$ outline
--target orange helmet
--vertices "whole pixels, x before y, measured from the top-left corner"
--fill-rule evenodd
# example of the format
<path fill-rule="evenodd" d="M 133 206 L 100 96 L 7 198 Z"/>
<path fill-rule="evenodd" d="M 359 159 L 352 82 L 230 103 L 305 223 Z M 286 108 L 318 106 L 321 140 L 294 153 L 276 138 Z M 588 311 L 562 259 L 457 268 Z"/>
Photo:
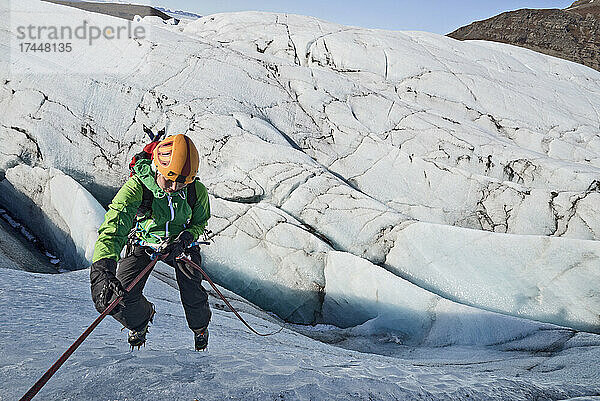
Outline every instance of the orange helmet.
<path fill-rule="evenodd" d="M 156 146 L 153 152 L 153 160 L 158 172 L 168 179 L 176 182 L 188 184 L 192 182 L 196 176 L 199 164 L 199 156 L 196 148 L 191 139 L 185 135 L 181 134 L 167 137 Z"/>

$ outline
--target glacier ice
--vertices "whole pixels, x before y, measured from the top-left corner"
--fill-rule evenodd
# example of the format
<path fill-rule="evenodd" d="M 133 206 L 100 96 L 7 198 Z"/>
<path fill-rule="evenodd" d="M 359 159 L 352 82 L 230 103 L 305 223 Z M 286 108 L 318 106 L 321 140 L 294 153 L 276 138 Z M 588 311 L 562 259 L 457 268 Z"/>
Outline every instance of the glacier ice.
<path fill-rule="evenodd" d="M 5 180 L 0 183 L 1 194 L 0 198 L 21 220 L 26 221 L 37 233 L 44 244 L 55 251 L 70 269 L 79 269 L 87 267 L 91 262 L 94 246 L 97 236 L 97 229 L 102 222 L 106 211 L 90 193 L 72 178 L 54 168 L 46 169 L 39 167 L 32 167 L 22 164 L 6 170 Z"/>
<path fill-rule="evenodd" d="M 595 106 L 600 100 L 599 72 L 576 64 L 505 45 L 482 42 L 460 42 L 437 35 L 418 32 L 390 32 L 342 26 L 303 16 L 253 12 L 214 15 L 178 26 L 139 21 L 153 30 L 148 38 L 124 44 L 99 42 L 73 63 L 55 57 L 50 64 L 30 54 L 14 54 L 10 72 L 0 82 L 0 140 L 8 146 L 0 155 L 3 186 L 20 185 L 45 205 L 57 228 L 46 233 L 82 266 L 101 212 L 82 191 L 74 199 L 91 213 L 85 216 L 57 191 L 28 179 L 23 165 L 63 171 L 88 189 L 104 205 L 128 175 L 127 164 L 145 141 L 142 125 L 190 135 L 201 153 L 200 179 L 209 187 L 215 214 L 210 224 L 215 242 L 204 251 L 207 268 L 218 281 L 263 307 L 297 322 L 322 322 L 327 313 L 339 320 L 346 314 L 324 309 L 327 297 L 327 261 L 339 251 L 359 266 L 368 264 L 378 276 L 382 269 L 431 293 L 431 299 L 444 298 L 443 307 L 460 303 L 484 310 L 598 332 L 597 310 L 599 295 L 592 285 L 597 280 L 598 182 L 599 118 Z M 14 24 L 21 18 L 46 18 L 49 23 L 84 18 L 90 13 L 32 1 L 7 4 Z M 113 17 L 92 15 L 97 23 L 114 23 Z M 372 317 L 377 307 L 362 317 L 381 323 Z M 79 67 L 80 74 L 63 75 Z"/>
<path fill-rule="evenodd" d="M 248 12 L 212 15 L 177 26 L 142 18 L 138 23 L 152 30 L 147 39 L 79 48 L 72 59 L 15 52 L 15 41 L 9 41 L 10 67 L 0 70 L 0 198 L 18 218 L 31 222 L 30 230 L 51 242 L 53 253 L 72 266 L 86 267 L 105 205 L 128 175 L 127 163 L 146 141 L 142 126 L 189 134 L 201 154 L 200 177 L 211 193 L 213 244 L 203 249 L 206 269 L 215 280 L 243 297 L 227 293 L 253 324 L 268 331 L 280 323 L 286 327 L 280 335 L 258 342 L 212 297 L 214 316 L 209 354 L 198 356 L 183 345 L 186 329 L 175 291 L 156 280 L 150 280 L 147 293 L 160 309 L 145 354 L 129 354 L 114 322 L 104 322 L 45 390 L 48 398 L 69 399 L 93 397 L 158 399 L 225 398 L 314 398 L 557 399 L 598 394 L 598 338 L 576 330 L 599 331 L 598 248 L 600 187 L 598 177 L 600 74 L 588 68 L 507 45 L 482 42 L 462 42 L 423 32 L 391 32 L 350 27 L 295 15 Z M 0 314 L 1 398 L 21 395 L 30 380 L 96 316 L 89 295 L 85 270 L 50 277 L 0 269 Z M 91 18 L 100 25 L 114 23 L 116 19 L 48 3 L 1 1 L 5 25 L 42 18 L 49 24 Z M 291 322 L 322 323 L 313 327 L 286 324 L 253 307 L 249 301 Z M 171 284 L 172 271 L 160 264 L 154 275 Z M 13 269 L 19 266 L 0 255 L 0 265 Z"/>
<path fill-rule="evenodd" d="M 597 312 L 600 308 L 600 299 L 598 295 L 600 246 L 599 242 L 550 237 L 501 234 L 418 222 L 407 226 L 398 236 L 386 259 L 386 265 L 394 272 L 420 286 L 454 301 L 515 316 L 519 316 L 594 332 L 600 331 L 600 321 Z"/>

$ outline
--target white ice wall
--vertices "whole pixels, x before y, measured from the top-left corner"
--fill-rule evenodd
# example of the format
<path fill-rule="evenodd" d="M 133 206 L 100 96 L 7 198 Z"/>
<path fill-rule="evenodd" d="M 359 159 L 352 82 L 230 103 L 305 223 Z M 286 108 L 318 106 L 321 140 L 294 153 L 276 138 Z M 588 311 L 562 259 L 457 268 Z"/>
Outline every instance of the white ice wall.
<path fill-rule="evenodd" d="M 354 255 L 358 261 L 380 266 L 439 296 L 481 308 L 596 331 L 599 294 L 593 289 L 599 268 L 595 242 L 600 231 L 599 138 L 600 73 L 584 66 L 500 44 L 457 41 L 438 35 L 414 32 L 392 32 L 343 26 L 300 16 L 253 12 L 214 15 L 180 26 L 140 23 L 152 33 L 146 39 L 121 43 L 101 41 L 66 58 L 18 52 L 11 41 L 11 75 L 0 75 L 0 141 L 7 144 L 0 153 L 0 173 L 21 164 L 65 171 L 106 204 L 128 174 L 127 163 L 147 140 L 141 126 L 189 134 L 201 154 L 200 177 L 212 195 L 215 244 L 205 250 L 207 267 L 219 281 L 265 307 L 302 322 L 318 322 L 327 281 L 325 275 L 327 254 L 333 250 Z M 72 242 L 73 255 L 88 255 L 91 227 L 81 227 L 80 210 L 69 206 L 63 195 L 46 184 L 48 195 L 38 195 L 56 216 L 48 236 Z M 97 24 L 115 24 L 121 20 L 42 2 L 4 2 L 13 23 L 32 19 L 77 24 L 89 16 Z M 59 188 L 69 185 L 52 179 Z"/>
<path fill-rule="evenodd" d="M 104 218 L 105 210 L 91 194 L 77 182 L 57 169 L 44 169 L 40 167 L 30 167 L 26 165 L 19 165 L 7 170 L 5 180 L 0 183 L 2 201 L 7 204 L 12 212 L 23 221 L 38 235 L 39 239 L 62 259 L 64 267 L 71 269 L 79 269 L 87 267 L 91 262 L 94 246 L 97 236 L 97 230 Z"/>

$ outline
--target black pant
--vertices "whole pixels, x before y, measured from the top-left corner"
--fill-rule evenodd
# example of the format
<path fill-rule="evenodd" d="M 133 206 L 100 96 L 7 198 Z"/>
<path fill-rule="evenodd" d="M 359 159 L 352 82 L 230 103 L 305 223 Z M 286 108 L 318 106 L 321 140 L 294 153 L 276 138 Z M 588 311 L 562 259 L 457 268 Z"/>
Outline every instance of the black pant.
<path fill-rule="evenodd" d="M 182 262 L 177 262 L 178 266 L 174 266 L 181 300 L 188 324 L 191 330 L 207 327 L 211 317 L 207 293 L 201 284 L 202 276 L 200 272 Z M 145 297 L 142 292 L 150 273 L 147 273 L 129 292 L 124 295 L 122 303 L 124 307 L 119 308 L 112 316 L 127 328 L 136 331 L 143 329 L 148 322 L 152 315 L 152 305 Z M 132 251 L 118 263 L 116 276 L 125 288 L 132 282 L 151 261 L 150 257 L 142 246 L 134 246 Z M 201 257 L 198 247 L 191 247 L 186 253 L 195 264 L 201 265 Z"/>

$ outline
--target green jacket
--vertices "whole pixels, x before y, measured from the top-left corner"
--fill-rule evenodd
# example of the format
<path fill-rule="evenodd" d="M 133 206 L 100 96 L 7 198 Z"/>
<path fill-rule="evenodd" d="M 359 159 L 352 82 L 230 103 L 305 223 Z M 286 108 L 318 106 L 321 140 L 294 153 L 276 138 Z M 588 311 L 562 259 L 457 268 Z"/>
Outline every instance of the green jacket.
<path fill-rule="evenodd" d="M 190 231 L 197 240 L 203 233 L 210 215 L 210 209 L 207 191 L 204 185 L 197 180 L 192 184 L 177 192 L 169 195 L 159 187 L 155 180 L 155 174 L 151 167 L 152 161 L 148 159 L 139 159 L 134 166 L 134 175 L 126 182 L 113 199 L 105 216 L 105 220 L 98 230 L 99 235 L 95 247 L 92 262 L 105 258 L 110 258 L 118 261 L 120 254 L 126 243 L 130 232 L 136 220 L 136 213 L 142 202 L 144 184 L 153 194 L 152 213 L 137 220 L 136 229 L 136 237 L 144 242 L 151 244 L 160 244 L 167 238 L 172 239 L 184 230 Z M 197 199 L 192 209 L 187 201 L 187 189 L 191 185 L 196 185 L 196 195 Z"/>

